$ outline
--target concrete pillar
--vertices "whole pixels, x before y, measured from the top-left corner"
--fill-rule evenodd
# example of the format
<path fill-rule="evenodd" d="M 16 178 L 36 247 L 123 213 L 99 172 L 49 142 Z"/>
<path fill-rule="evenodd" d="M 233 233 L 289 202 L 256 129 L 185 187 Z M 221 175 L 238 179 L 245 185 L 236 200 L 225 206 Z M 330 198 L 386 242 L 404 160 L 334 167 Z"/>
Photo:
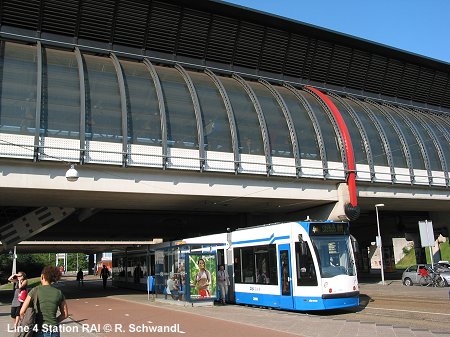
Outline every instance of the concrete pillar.
<path fill-rule="evenodd" d="M 414 243 L 414 248 L 416 259 L 416 263 L 421 264 L 427 263 L 426 262 L 426 257 L 425 250 L 421 245 L 420 233 L 405 233 L 405 236 L 406 240 L 415 242 Z"/>
<path fill-rule="evenodd" d="M 94 275 L 95 269 L 95 265 L 94 254 L 89 254 L 88 265 L 88 274 L 90 275 Z"/>

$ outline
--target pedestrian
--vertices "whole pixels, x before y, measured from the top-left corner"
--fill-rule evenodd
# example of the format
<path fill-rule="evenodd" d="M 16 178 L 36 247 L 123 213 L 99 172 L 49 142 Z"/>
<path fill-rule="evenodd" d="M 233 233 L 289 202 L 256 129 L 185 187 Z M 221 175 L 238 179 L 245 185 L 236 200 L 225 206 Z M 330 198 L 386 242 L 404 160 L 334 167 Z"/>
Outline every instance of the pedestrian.
<path fill-rule="evenodd" d="M 8 277 L 8 281 L 13 283 L 13 288 L 14 292 L 13 299 L 11 305 L 11 316 L 14 321 L 14 326 L 18 326 L 19 320 L 19 316 L 21 307 L 25 299 L 27 294 L 26 288 L 28 284 L 25 272 L 19 272 Z"/>
<path fill-rule="evenodd" d="M 103 288 L 106 289 L 107 280 L 110 275 L 110 272 L 106 265 L 103 265 L 101 272 L 100 271 L 100 276 L 103 280 Z"/>
<path fill-rule="evenodd" d="M 36 337 L 60 337 L 59 327 L 59 323 L 68 317 L 68 307 L 64 296 L 60 289 L 51 286 L 61 278 L 61 273 L 59 267 L 47 266 L 42 270 L 40 282 L 42 284 L 32 289 L 24 302 L 19 314 L 23 319 L 26 309 L 31 305 L 32 298 L 36 298 L 37 304 L 35 307 L 37 308 L 36 317 L 37 330 Z M 58 308 L 60 313 L 57 317 Z"/>
<path fill-rule="evenodd" d="M 225 269 L 224 265 L 219 265 L 219 270 L 217 275 L 218 279 L 218 284 L 221 295 L 221 300 L 222 304 L 226 304 L 226 297 L 228 293 L 228 287 L 230 284 L 229 277 L 227 272 Z"/>
<path fill-rule="evenodd" d="M 84 274 L 82 270 L 82 268 L 80 268 L 77 274 L 77 277 L 78 287 L 83 286 L 84 286 Z"/>

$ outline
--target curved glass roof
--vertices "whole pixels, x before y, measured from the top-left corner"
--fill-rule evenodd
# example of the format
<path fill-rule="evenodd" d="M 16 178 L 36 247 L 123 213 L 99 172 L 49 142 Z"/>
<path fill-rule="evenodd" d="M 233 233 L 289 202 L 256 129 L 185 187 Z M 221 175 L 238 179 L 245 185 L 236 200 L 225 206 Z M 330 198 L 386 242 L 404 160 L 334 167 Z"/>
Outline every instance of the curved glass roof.
<path fill-rule="evenodd" d="M 39 45 L 25 45 L 1 40 L 0 58 L 0 133 L 35 137 L 40 147 L 39 139 L 48 137 L 80 140 L 80 144 L 91 141 L 121 144 L 125 152 L 130 145 L 195 150 L 199 151 L 199 160 L 205 160 L 206 153 L 233 154 L 232 161 L 238 173 L 240 155 L 248 154 L 261 157 L 267 168 L 267 173 L 271 174 L 273 160 L 281 157 L 285 166 L 304 166 L 303 160 L 315 161 L 325 168 L 331 163 L 341 163 L 344 170 L 341 134 L 336 128 L 336 122 L 324 102 L 300 86 L 244 79 L 237 75 L 229 76 L 201 69 L 187 69 L 175 64 L 153 64 L 148 60 L 117 59 L 114 55 L 96 55 L 76 50 L 63 50 Z M 450 122 L 448 116 L 440 116 L 428 111 L 330 93 L 330 98 L 341 114 L 350 133 L 356 164 L 375 176 L 379 167 L 385 167 L 395 181 L 399 169 L 413 180 L 416 175 L 424 175 L 432 184 L 435 177 L 443 178 L 448 186 L 448 168 L 450 164 Z"/>

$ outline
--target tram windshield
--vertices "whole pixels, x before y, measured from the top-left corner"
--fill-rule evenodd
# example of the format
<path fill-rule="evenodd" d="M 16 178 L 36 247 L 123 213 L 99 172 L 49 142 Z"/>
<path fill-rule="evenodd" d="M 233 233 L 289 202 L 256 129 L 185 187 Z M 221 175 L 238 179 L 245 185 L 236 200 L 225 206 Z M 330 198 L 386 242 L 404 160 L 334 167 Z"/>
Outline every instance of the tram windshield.
<path fill-rule="evenodd" d="M 352 253 L 351 252 L 351 247 L 350 237 L 346 235 L 333 236 L 317 236 L 312 238 L 312 242 L 318 258 L 321 276 L 324 278 L 328 278 L 340 275 L 356 276 L 356 268 Z"/>

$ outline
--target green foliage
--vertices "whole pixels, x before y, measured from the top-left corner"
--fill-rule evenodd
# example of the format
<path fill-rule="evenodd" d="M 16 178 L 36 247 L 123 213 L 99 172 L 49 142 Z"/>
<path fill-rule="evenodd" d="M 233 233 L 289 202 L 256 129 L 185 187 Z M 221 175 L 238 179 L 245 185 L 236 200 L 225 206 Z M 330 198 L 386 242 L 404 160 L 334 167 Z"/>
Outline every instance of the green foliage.
<path fill-rule="evenodd" d="M 39 277 L 44 266 L 49 265 L 56 265 L 56 255 L 53 253 L 41 253 L 39 254 L 17 254 L 17 271 L 24 271 L 28 277 Z M 78 267 L 84 270 L 88 269 L 88 263 L 86 260 L 84 253 L 69 253 L 67 259 L 67 271 L 77 271 L 77 254 L 78 256 Z M 0 254 L 0 271 L 2 271 L 4 275 L 10 275 L 12 268 L 12 256 L 9 254 Z M 60 261 L 62 265 L 62 260 L 60 260 Z"/>
<path fill-rule="evenodd" d="M 406 255 L 407 255 L 411 249 L 411 247 L 405 246 L 405 248 L 404 246 L 402 250 L 405 256 Z"/>
<path fill-rule="evenodd" d="M 414 249 L 408 249 L 404 257 L 396 264 L 396 269 L 405 269 L 410 266 L 416 264 L 416 260 L 415 251 Z M 406 246 L 403 251 L 405 252 L 405 251 Z"/>
<path fill-rule="evenodd" d="M 441 259 L 443 260 L 450 261 L 450 244 L 448 238 L 447 241 L 443 243 L 440 244 Z"/>

